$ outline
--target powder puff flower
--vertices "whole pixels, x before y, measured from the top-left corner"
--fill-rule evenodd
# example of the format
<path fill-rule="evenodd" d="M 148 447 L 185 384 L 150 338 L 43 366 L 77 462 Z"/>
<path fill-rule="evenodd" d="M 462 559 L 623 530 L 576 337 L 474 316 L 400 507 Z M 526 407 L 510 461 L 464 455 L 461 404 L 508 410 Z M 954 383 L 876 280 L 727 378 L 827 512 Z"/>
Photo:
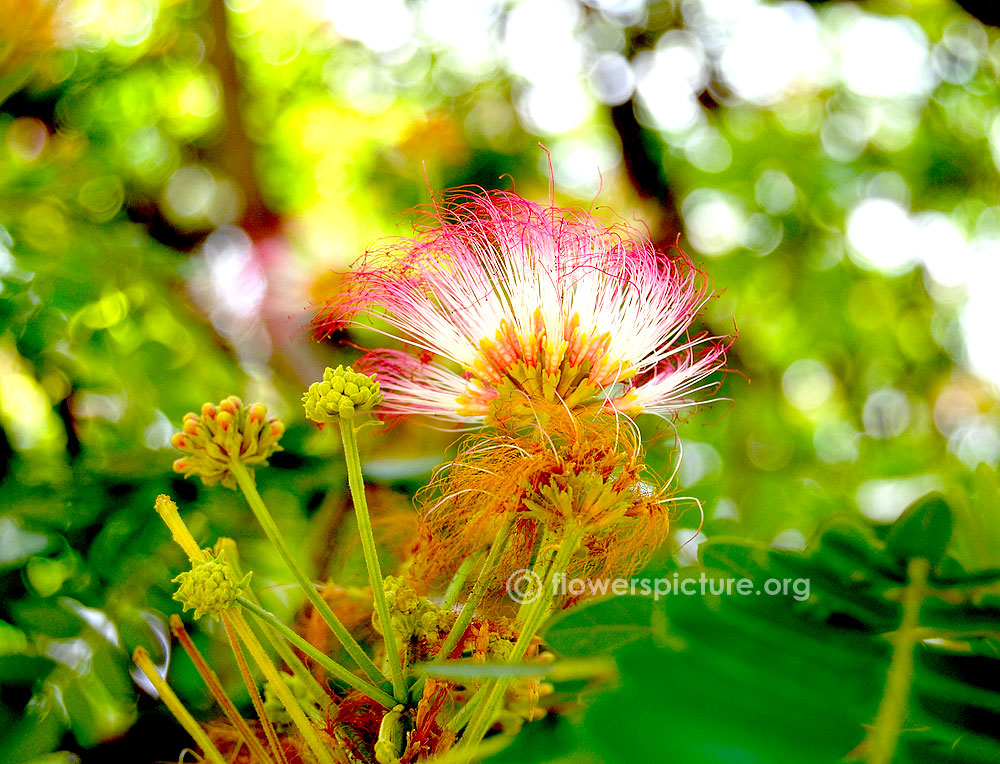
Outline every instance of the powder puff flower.
<path fill-rule="evenodd" d="M 730 339 L 690 332 L 692 321 L 711 294 L 705 280 L 682 253 L 672 257 L 655 250 L 647 238 L 627 225 L 602 221 L 585 212 L 531 203 L 510 192 L 452 193 L 429 211 L 430 225 L 418 227 L 417 238 L 392 240 L 370 251 L 358 270 L 346 276 L 342 287 L 315 319 L 317 334 L 322 337 L 346 325 L 365 323 L 422 351 L 418 354 L 381 349 L 364 356 L 355 366 L 377 374 L 385 399 L 383 410 L 392 415 L 421 415 L 468 424 L 482 423 L 499 391 L 509 388 L 572 408 L 595 402 L 629 417 L 645 412 L 667 417 L 695 404 L 697 394 L 717 386 L 709 377 L 723 366 Z"/>
<path fill-rule="evenodd" d="M 435 471 L 432 481 L 414 497 L 421 519 L 407 576 L 409 583 L 421 594 L 449 583 L 459 568 L 501 537 L 505 546 L 496 563 L 488 591 L 501 595 L 507 578 L 515 572 L 533 568 L 533 558 L 547 538 L 550 545 L 577 531 L 582 534 L 582 543 L 569 560 L 566 577 L 597 580 L 628 576 L 645 565 L 666 539 L 670 528 L 669 505 L 672 495 L 644 466 L 639 434 L 634 428 L 622 427 L 598 408 L 568 412 L 561 405 L 544 402 L 534 405 L 540 422 L 544 422 L 545 438 L 513 419 L 502 422 L 487 432 L 469 436 L 454 460 Z"/>

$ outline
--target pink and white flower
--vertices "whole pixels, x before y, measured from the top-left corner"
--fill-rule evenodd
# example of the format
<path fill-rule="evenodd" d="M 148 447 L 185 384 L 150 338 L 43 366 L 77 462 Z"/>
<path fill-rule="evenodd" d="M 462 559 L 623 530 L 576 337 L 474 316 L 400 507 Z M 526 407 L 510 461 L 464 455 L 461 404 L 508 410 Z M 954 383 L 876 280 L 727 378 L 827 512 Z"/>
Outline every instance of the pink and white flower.
<path fill-rule="evenodd" d="M 502 385 L 573 406 L 596 401 L 628 417 L 645 412 L 667 417 L 695 404 L 693 397 L 719 384 L 709 378 L 723 367 L 730 338 L 691 333 L 691 324 L 711 293 L 703 276 L 680 251 L 672 257 L 655 250 L 646 236 L 619 222 L 605 222 L 587 213 L 529 202 L 510 192 L 452 193 L 428 212 L 431 224 L 418 228 L 417 237 L 391 240 L 370 251 L 314 321 L 322 337 L 346 325 L 364 323 L 421 351 L 415 354 L 394 350 L 371 351 L 356 366 L 377 374 L 385 399 L 382 410 L 395 415 L 422 415 L 470 424 L 482 421 Z"/>

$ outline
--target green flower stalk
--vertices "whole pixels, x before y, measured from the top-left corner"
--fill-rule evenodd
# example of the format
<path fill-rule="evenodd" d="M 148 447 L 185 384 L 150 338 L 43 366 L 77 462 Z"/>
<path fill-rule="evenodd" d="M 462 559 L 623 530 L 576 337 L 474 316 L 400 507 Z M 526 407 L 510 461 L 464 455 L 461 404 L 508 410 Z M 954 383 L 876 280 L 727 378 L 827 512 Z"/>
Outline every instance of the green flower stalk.
<path fill-rule="evenodd" d="M 396 636 L 390 625 L 392 621 L 385 596 L 383 579 L 375 545 L 374 534 L 366 500 L 356 433 L 353 420 L 357 414 L 372 410 L 383 399 L 380 387 L 375 378 L 354 372 L 350 367 L 339 366 L 335 369 L 326 368 L 322 382 L 312 383 L 303 398 L 303 404 L 307 417 L 320 425 L 335 421 L 340 425 L 349 482 L 377 617 L 382 629 L 393 692 L 397 700 L 404 701 L 408 690 L 403 679 Z"/>
<path fill-rule="evenodd" d="M 583 531 L 578 528 L 565 529 L 562 539 L 555 549 L 541 550 L 534 572 L 542 586 L 541 595 L 517 614 L 523 624 L 520 635 L 507 656 L 505 663 L 513 664 L 522 659 L 534 637 L 542 626 L 554 598 L 553 582 L 555 575 L 564 573 L 572 556 L 578 548 L 583 538 Z M 462 760 L 463 764 L 471 759 L 476 748 L 494 721 L 506 691 L 512 681 L 509 677 L 496 677 L 486 682 L 452 722 L 453 728 L 461 725 L 467 714 L 471 714 L 460 745 L 467 758 Z"/>
<path fill-rule="evenodd" d="M 225 690 L 217 675 L 209 665 L 188 634 L 179 615 L 173 613 L 170 618 L 170 630 L 192 662 L 210 692 L 236 730 L 243 743 L 250 752 L 251 761 L 265 764 L 271 760 L 255 733 L 251 729 Z"/>
<path fill-rule="evenodd" d="M 182 431 L 174 435 L 171 441 L 174 447 L 188 454 L 174 462 L 173 469 L 186 477 L 197 474 L 208 487 L 219 483 L 236 490 L 237 482 L 230 465 L 235 460 L 249 468 L 267 465 L 270 455 L 283 448 L 277 444 L 286 429 L 278 417 L 267 418 L 267 407 L 259 402 L 246 407 L 238 397 L 230 396 L 216 406 L 209 403 L 203 404 L 201 414 L 188 413 L 184 417 Z"/>
<path fill-rule="evenodd" d="M 281 450 L 278 441 L 286 429 L 278 418 L 266 418 L 266 407 L 258 402 L 246 408 L 239 398 L 231 396 L 218 405 L 204 404 L 201 415 L 190 413 L 184 416 L 184 429 L 172 437 L 173 445 L 188 455 L 174 462 L 174 470 L 187 476 L 198 475 L 206 485 L 222 484 L 231 488 L 240 488 L 266 535 L 313 605 L 347 651 L 374 683 L 381 682 L 385 678 L 318 593 L 313 583 L 295 559 L 256 488 L 253 467 L 267 465 L 267 460 L 274 451 Z"/>
<path fill-rule="evenodd" d="M 234 630 L 262 672 L 266 681 L 303 737 L 319 764 L 335 764 L 328 746 L 320 737 L 316 728 L 308 718 L 286 681 L 264 650 L 241 614 L 237 611 L 223 614 L 223 621 Z"/>
<path fill-rule="evenodd" d="M 153 686 L 164 703 L 179 722 L 201 748 L 204 755 L 204 760 L 213 764 L 227 764 L 226 760 L 218 750 L 208 735 L 193 717 L 159 673 L 146 650 L 138 646 L 133 653 L 133 661 L 142 671 Z"/>
<path fill-rule="evenodd" d="M 155 502 L 156 510 L 171 531 L 175 540 L 188 555 L 192 566 L 192 570 L 173 579 L 181 584 L 175 598 L 185 604 L 185 610 L 195 608 L 195 618 L 207 613 L 219 617 L 225 626 L 239 661 L 237 634 L 251 655 L 320 764 L 334 764 L 332 757 L 294 695 L 247 623 L 237 604 L 249 581 L 250 573 L 238 580 L 222 550 L 217 553 L 201 549 L 179 515 L 176 504 L 167 495 L 160 495 Z M 181 723 L 188 727 L 183 706 L 178 711 L 172 704 L 180 702 L 164 694 L 164 700 Z M 235 459 L 231 463 L 239 480 L 250 480 L 242 463 Z M 254 702 L 266 730 L 270 724 L 258 696 Z M 140 647 L 135 654 L 135 661 L 142 667 L 143 652 Z M 276 737 L 268 732 L 269 740 L 275 751 L 279 751 Z M 252 695 L 259 695 L 251 679 L 247 684 Z M 246 680 L 250 676 L 240 666 Z M 195 737 L 210 756 L 200 738 Z M 220 757 L 218 764 L 226 764 Z"/>
<path fill-rule="evenodd" d="M 325 696 L 325 691 L 318 681 L 283 638 L 273 628 L 264 629 L 263 636 L 296 678 L 312 688 L 312 695 L 316 698 L 321 698 Z M 226 537 L 219 537 L 213 548 L 216 554 L 225 554 L 227 561 L 236 577 L 241 577 L 241 570 L 239 562 L 239 553 L 234 540 Z M 259 601 L 252 589 L 248 587 L 241 598 L 241 602 L 248 602 L 259 605 Z"/>
<path fill-rule="evenodd" d="M 248 503 L 270 542 L 291 572 L 307 598 L 355 662 L 375 684 L 381 683 L 385 678 L 357 641 L 337 617 L 328 604 L 318 592 L 314 584 L 294 557 L 278 527 L 258 492 L 253 477 L 240 461 L 232 461 L 231 469 Z"/>
<path fill-rule="evenodd" d="M 240 603 L 257 617 L 261 623 L 266 625 L 282 636 L 304 654 L 312 659 L 334 677 L 387 708 L 391 708 L 397 703 L 393 697 L 342 667 L 317 648 L 256 603 L 246 598 L 241 598 Z"/>

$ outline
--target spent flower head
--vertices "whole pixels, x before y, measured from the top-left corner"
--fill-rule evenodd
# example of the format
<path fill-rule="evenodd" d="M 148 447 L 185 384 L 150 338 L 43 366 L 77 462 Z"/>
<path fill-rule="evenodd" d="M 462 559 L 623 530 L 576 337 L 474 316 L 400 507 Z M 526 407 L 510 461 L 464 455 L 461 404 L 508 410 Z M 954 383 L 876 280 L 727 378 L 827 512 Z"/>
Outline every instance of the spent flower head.
<path fill-rule="evenodd" d="M 322 381 L 312 383 L 302 400 L 307 418 L 321 424 L 335 421 L 339 419 L 351 419 L 358 413 L 369 411 L 379 404 L 383 398 L 379 383 L 371 376 L 356 372 L 349 366 L 345 368 L 341 365 L 335 369 L 327 368 L 324 373 Z"/>
<path fill-rule="evenodd" d="M 224 554 L 213 555 L 209 552 L 203 560 L 192 560 L 192 570 L 183 572 L 172 580 L 180 585 L 173 598 L 182 603 L 184 612 L 193 608 L 195 620 L 206 614 L 217 615 L 236 604 L 237 599 L 242 595 L 248 585 L 251 576 L 249 572 L 241 579 L 237 579 Z"/>
<path fill-rule="evenodd" d="M 511 571 L 530 568 L 545 534 L 555 539 L 582 532 L 582 542 L 569 566 L 567 575 L 599 578 L 629 575 L 646 563 L 666 538 L 669 529 L 668 492 L 646 473 L 637 432 L 632 427 L 618 427 L 618 421 L 597 407 L 571 413 L 557 404 L 536 407 L 539 427 L 544 429 L 544 438 L 521 427 L 497 427 L 469 438 L 454 460 L 437 471 L 430 484 L 415 497 L 422 517 L 408 579 L 418 593 L 449 581 L 462 562 L 487 548 L 507 522 L 512 521 L 495 577 L 498 592 Z"/>
<path fill-rule="evenodd" d="M 358 320 L 383 320 L 392 328 L 387 334 L 419 349 L 421 356 L 395 350 L 377 350 L 360 359 L 358 367 L 378 372 L 386 402 L 381 410 L 390 415 L 420 414 L 465 423 L 482 423 L 502 386 L 511 385 L 529 397 L 578 406 L 595 402 L 629 417 L 644 412 L 667 416 L 693 405 L 698 393 L 717 386 L 708 378 L 723 366 L 730 339 L 691 332 L 691 324 L 711 293 L 702 275 L 680 251 L 674 257 L 656 251 L 646 236 L 622 223 L 603 221 L 587 213 L 531 203 L 512 193 L 495 191 L 449 195 L 429 213 L 433 223 L 420 231 L 418 238 L 396 240 L 372 251 L 315 319 L 320 337 Z"/>
<path fill-rule="evenodd" d="M 205 403 L 200 414 L 189 413 L 184 416 L 182 431 L 175 434 L 170 442 L 187 455 L 174 461 L 173 470 L 186 476 L 198 475 L 207 486 L 220 483 L 235 490 L 237 482 L 230 470 L 232 461 L 240 461 L 248 468 L 267 465 L 270 455 L 283 448 L 277 444 L 286 429 L 278 417 L 268 417 L 265 404 L 255 403 L 247 407 L 238 397 L 230 396 L 217 405 Z"/>

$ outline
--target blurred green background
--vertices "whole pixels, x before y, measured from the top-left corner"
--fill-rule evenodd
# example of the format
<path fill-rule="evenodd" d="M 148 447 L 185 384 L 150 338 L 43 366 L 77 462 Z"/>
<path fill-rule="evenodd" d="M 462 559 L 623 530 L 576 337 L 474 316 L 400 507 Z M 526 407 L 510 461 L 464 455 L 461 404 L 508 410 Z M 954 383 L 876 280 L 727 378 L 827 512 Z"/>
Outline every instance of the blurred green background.
<path fill-rule="evenodd" d="M 375 335 L 344 336 L 321 347 L 306 336 L 312 307 L 373 239 L 410 231 L 399 212 L 429 199 L 428 190 L 473 183 L 546 199 L 550 155 L 558 202 L 609 210 L 646 228 L 662 249 L 679 240 L 719 291 L 703 318 L 714 333 L 738 332 L 721 392 L 728 400 L 676 424 L 685 455 L 676 477 L 684 500 L 676 503 L 673 540 L 650 570 L 790 571 L 815 578 L 809 603 L 680 599 L 599 603 L 554 627 L 554 646 L 616 652 L 623 676 L 614 688 L 564 688 L 568 714 L 530 726 L 506 761 L 834 762 L 861 742 L 881 698 L 889 647 L 878 635 L 895 628 L 907 554 L 887 542 L 890 526 L 910 504 L 935 491 L 952 531 L 937 573 L 962 587 L 961 604 L 942 616 L 953 641 L 923 646 L 901 761 L 990 761 L 1000 756 L 996 672 L 1000 551 L 1000 352 L 1000 36 L 995 9 L 971 13 L 946 0 L 763 3 L 752 0 L 314 0 L 61 0 L 1 0 L 0 49 L 0 720 L 2 761 L 174 760 L 185 743 L 169 718 L 131 679 L 128 654 L 139 643 L 166 661 L 164 616 L 176 610 L 169 582 L 185 562 L 151 509 L 158 492 L 173 494 L 200 540 L 235 536 L 271 607 L 292 618 L 298 604 L 237 495 L 173 477 L 169 439 L 185 412 L 232 394 L 264 402 L 290 425 L 283 452 L 259 478 L 265 497 L 320 579 L 360 585 L 362 577 L 346 563 L 345 486 L 336 440 L 304 425 L 297 397 L 327 364 L 350 361 Z M 363 444 L 374 505 L 404 546 L 409 501 L 456 435 L 407 425 Z M 647 421 L 650 466 L 670 476 L 678 455 L 670 426 Z M 175 655 L 170 677 L 195 710 L 213 713 L 189 665 Z M 196 638 L 235 693 L 234 671 L 211 624 L 198 623 Z M 608 628 L 635 638 L 600 642 Z"/>

